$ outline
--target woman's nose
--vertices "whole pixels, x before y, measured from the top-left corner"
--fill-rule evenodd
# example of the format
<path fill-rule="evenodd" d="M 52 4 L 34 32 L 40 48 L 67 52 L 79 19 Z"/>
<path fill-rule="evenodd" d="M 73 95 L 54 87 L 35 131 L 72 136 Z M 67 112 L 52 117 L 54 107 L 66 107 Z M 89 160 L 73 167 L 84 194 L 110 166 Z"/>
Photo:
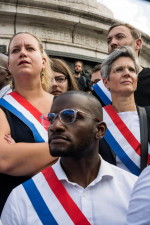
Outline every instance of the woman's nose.
<path fill-rule="evenodd" d="M 57 86 L 58 85 L 55 79 L 53 78 L 51 82 L 52 82 L 52 86 Z"/>
<path fill-rule="evenodd" d="M 25 48 L 21 48 L 20 50 L 20 54 L 21 58 L 22 56 L 26 56 L 26 52 Z"/>

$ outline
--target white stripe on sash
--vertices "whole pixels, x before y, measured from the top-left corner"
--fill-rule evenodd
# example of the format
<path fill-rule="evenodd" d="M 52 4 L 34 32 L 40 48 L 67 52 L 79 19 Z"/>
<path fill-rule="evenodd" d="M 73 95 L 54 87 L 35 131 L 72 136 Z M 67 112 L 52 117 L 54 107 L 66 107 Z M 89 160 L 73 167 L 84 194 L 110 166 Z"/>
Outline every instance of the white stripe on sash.
<path fill-rule="evenodd" d="M 70 217 L 69 217 L 67 213 L 63 207 L 60 202 L 55 195 L 49 186 L 43 174 L 41 173 L 39 173 L 38 176 L 35 176 L 32 178 L 36 186 L 45 202 L 47 206 L 51 212 L 58 224 L 65 225 L 72 225 L 74 224 Z"/>
<path fill-rule="evenodd" d="M 6 95 L 4 98 L 8 103 L 12 105 L 15 109 L 22 113 L 26 118 L 27 119 L 32 123 L 33 123 L 38 132 L 44 140 L 46 142 L 48 142 L 48 133 L 47 131 L 37 119 L 27 110 L 18 102 L 10 95 Z"/>
<path fill-rule="evenodd" d="M 140 157 L 135 151 L 133 148 L 128 142 L 120 131 L 114 123 L 108 114 L 105 110 L 105 108 L 103 108 L 103 119 L 106 123 L 107 124 L 107 128 L 110 132 L 111 134 L 123 150 L 128 156 L 136 165 L 136 166 L 140 168 Z M 140 142 L 140 140 L 137 141 Z"/>
<path fill-rule="evenodd" d="M 107 105 L 111 104 L 112 100 L 111 98 L 111 94 L 109 90 L 108 92 L 108 90 L 105 86 L 102 80 L 101 79 L 98 83 L 93 86 L 93 88 L 96 93 L 103 102 L 106 106 Z"/>

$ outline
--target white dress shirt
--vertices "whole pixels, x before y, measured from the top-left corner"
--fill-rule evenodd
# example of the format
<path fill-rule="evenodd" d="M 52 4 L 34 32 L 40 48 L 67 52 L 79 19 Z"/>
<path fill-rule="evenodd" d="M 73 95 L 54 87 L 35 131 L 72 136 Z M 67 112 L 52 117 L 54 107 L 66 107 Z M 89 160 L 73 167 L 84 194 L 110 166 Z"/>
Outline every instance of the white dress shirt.
<path fill-rule="evenodd" d="M 11 91 L 12 93 L 12 89 L 11 89 L 9 84 L 5 86 L 0 90 L 0 98 L 1 98 L 10 93 Z"/>
<path fill-rule="evenodd" d="M 140 175 L 135 185 L 132 193 L 127 216 L 127 225 L 150 225 L 150 166 L 147 166 Z"/>
<path fill-rule="evenodd" d="M 101 159 L 101 164 L 99 172 L 95 180 L 92 181 L 85 189 L 77 184 L 69 181 L 60 164 L 60 160 L 52 166 L 58 178 L 64 186 L 71 197 L 88 220 L 92 225 L 124 225 L 126 220 L 126 216 L 129 200 L 133 186 L 137 178 L 136 176 L 108 163 Z M 11 193 L 4 207 L 1 218 L 3 223 L 6 225 L 29 225 L 33 224 L 40 225 L 42 224 L 33 207 L 22 185 L 18 185 Z M 43 181 L 40 177 L 41 172 L 35 176 L 35 179 L 39 177 L 38 182 L 42 182 L 42 191 L 48 204 L 52 205 L 53 201 L 50 199 L 48 199 L 48 186 Z M 65 225 L 63 218 L 59 224 Z M 58 209 L 58 215 L 59 213 L 59 207 Z"/>

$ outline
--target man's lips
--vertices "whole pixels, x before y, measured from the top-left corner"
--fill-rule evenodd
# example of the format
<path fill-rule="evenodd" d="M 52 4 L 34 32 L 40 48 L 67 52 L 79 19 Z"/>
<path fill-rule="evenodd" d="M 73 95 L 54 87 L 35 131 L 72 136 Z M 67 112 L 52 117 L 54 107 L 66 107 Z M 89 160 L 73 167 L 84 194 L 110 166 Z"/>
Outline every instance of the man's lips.
<path fill-rule="evenodd" d="M 65 137 L 66 136 L 57 135 L 55 136 L 51 136 L 49 139 L 49 143 L 53 143 L 64 142 L 69 141 L 69 138 Z"/>

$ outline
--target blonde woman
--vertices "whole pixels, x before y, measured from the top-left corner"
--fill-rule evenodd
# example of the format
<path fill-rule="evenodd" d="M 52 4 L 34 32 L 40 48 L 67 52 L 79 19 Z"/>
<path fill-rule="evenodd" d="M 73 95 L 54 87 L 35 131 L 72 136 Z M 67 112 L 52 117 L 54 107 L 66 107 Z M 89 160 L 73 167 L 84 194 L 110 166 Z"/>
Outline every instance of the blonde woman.
<path fill-rule="evenodd" d="M 16 34 L 11 38 L 8 51 L 8 68 L 13 77 L 13 87 L 14 91 L 0 100 L 0 122 L 1 126 L 0 133 L 0 177 L 1 179 L 0 196 L 1 201 L 0 206 L 0 211 L 1 211 L 9 193 L 14 187 L 23 182 L 38 171 L 45 167 L 55 159 L 50 155 L 47 140 L 48 136 L 47 131 L 41 124 L 40 116 L 44 113 L 50 111 L 53 101 L 53 96 L 47 92 L 49 90 L 51 79 L 51 74 L 49 61 L 43 49 L 42 43 L 40 41 L 37 37 L 27 32 L 24 32 Z M 10 144 L 6 137 L 10 135 L 16 143 Z"/>

